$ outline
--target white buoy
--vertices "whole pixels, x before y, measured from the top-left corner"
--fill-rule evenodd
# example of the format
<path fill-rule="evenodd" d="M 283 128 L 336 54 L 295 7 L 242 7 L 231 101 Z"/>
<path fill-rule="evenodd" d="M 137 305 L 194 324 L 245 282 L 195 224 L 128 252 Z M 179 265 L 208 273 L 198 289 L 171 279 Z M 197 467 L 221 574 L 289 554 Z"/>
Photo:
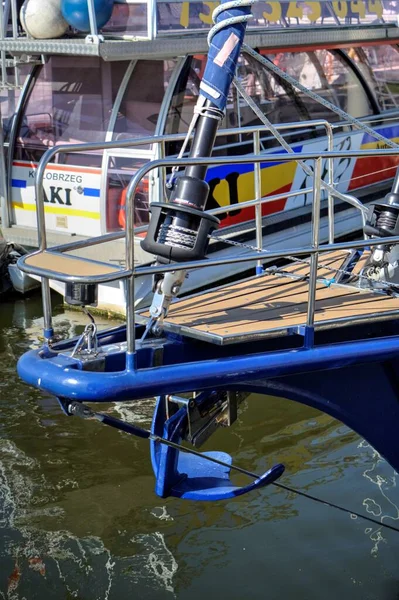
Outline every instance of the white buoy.
<path fill-rule="evenodd" d="M 61 0 L 25 0 L 20 12 L 20 19 L 22 27 L 29 36 L 38 39 L 44 39 L 57 38 L 63 35 L 69 26 L 63 17 L 61 11 Z"/>

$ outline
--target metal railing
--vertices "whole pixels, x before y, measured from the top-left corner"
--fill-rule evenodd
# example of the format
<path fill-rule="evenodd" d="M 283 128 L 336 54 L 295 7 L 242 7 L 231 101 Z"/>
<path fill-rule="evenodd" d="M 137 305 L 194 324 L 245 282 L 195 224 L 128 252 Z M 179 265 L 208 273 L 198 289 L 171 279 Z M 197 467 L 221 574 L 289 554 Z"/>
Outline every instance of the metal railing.
<path fill-rule="evenodd" d="M 238 263 L 248 263 L 263 260 L 268 261 L 281 258 L 310 256 L 310 271 L 306 330 L 313 330 L 317 279 L 318 257 L 319 253 L 340 250 L 369 247 L 384 243 L 399 244 L 399 237 L 388 238 L 320 245 L 319 231 L 320 227 L 321 181 L 321 166 L 323 160 L 382 157 L 391 156 L 399 156 L 399 149 L 386 150 L 304 153 L 300 155 L 301 160 L 312 161 L 314 166 L 314 177 L 312 189 L 313 197 L 311 227 L 311 246 L 306 248 L 293 248 L 282 251 L 259 251 L 242 256 L 234 256 L 222 259 L 211 259 L 190 261 L 168 265 L 134 268 L 134 200 L 137 188 L 141 181 L 151 170 L 174 166 L 183 167 L 191 165 L 208 165 L 259 164 L 265 160 L 265 155 L 248 155 L 236 157 L 191 158 L 173 159 L 162 159 L 151 161 L 139 169 L 132 178 L 127 189 L 126 198 L 126 224 L 125 247 L 126 268 L 117 272 L 109 278 L 115 280 L 126 279 L 126 306 L 127 346 L 126 369 L 134 369 L 135 337 L 135 314 L 134 310 L 135 278 L 144 275 L 151 275 L 173 271 L 194 269 Z M 49 278 L 67 282 L 96 283 L 100 277 L 66 275 L 44 269 L 35 268 L 25 264 L 26 257 L 22 257 L 18 263 L 25 272 L 42 276 L 44 321 L 47 338 L 52 330 Z M 292 155 L 267 155 L 268 162 L 290 162 L 298 160 L 298 156 Z M 101 236 L 95 240 L 89 240 L 88 246 L 110 240 L 109 236 Z M 43 198 L 38 199 L 38 213 L 44 214 Z M 76 249 L 77 245 L 69 244 L 58 248 L 57 250 Z M 37 185 L 44 173 L 43 167 L 37 174 Z M 235 206 L 223 209 L 235 209 Z M 261 204 L 268 199 L 261 199 Z M 41 228 L 45 227 L 42 221 Z"/>
<path fill-rule="evenodd" d="M 18 26 L 18 9 L 16 0 L 0 0 L 0 41 L 11 40 L 17 40 L 21 38 L 26 39 L 25 35 L 19 37 Z M 95 13 L 94 0 L 87 0 L 87 4 L 90 27 L 90 35 L 97 37 L 98 33 L 97 23 Z M 42 15 L 41 19 L 45 20 L 45 15 Z M 154 2 L 154 0 L 147 0 L 150 2 Z"/>
<path fill-rule="evenodd" d="M 165 40 L 173 33 L 180 36 L 196 34 L 205 36 L 211 24 L 210 20 L 212 9 L 205 1 L 202 14 L 198 15 L 198 0 L 129 0 L 128 4 L 138 6 L 145 11 L 145 29 L 135 29 L 133 24 L 120 35 L 118 31 L 113 31 L 112 26 L 103 28 L 104 36 L 126 41 L 153 40 L 161 36 Z M 293 18 L 294 23 L 305 31 L 313 31 L 326 26 L 336 28 L 350 25 L 353 17 L 356 25 L 362 24 L 370 27 L 392 25 L 396 24 L 395 15 L 390 14 L 382 3 L 380 9 L 382 11 L 379 17 L 373 12 L 373 8 L 361 0 L 364 5 L 365 14 L 361 17 L 359 13 L 355 16 L 346 18 L 341 15 L 341 8 L 336 12 L 334 7 L 335 3 L 330 0 L 319 0 L 318 5 L 321 14 L 314 20 L 310 20 L 304 10 L 300 9 L 300 14 Z M 253 18 L 249 23 L 249 30 L 255 33 L 283 31 L 291 26 L 291 17 L 284 15 L 285 9 L 281 10 L 281 0 L 269 0 L 255 10 Z M 27 40 L 25 35 L 20 36 L 18 30 L 18 11 L 17 0 L 0 0 L 0 23 L 3 22 L 4 26 L 0 32 L 0 42 L 7 40 L 17 41 Z M 98 32 L 94 0 L 86 0 L 90 27 L 90 31 L 86 37 L 86 43 L 99 43 L 105 40 Z M 280 16 L 269 21 L 268 13 L 272 4 L 276 9 Z M 31 51 L 34 52 L 35 41 L 39 47 L 41 40 L 31 39 Z M 349 8 L 350 0 L 345 0 L 343 9 Z M 196 10 L 190 15 L 190 5 L 195 5 Z M 328 13 L 322 15 L 321 6 L 326 7 Z M 164 17 L 161 10 L 164 6 Z M 381 39 L 387 37 L 381 34 Z"/>
<path fill-rule="evenodd" d="M 132 368 L 135 349 L 134 278 L 141 275 L 152 275 L 174 271 L 194 269 L 245 262 L 261 261 L 260 255 L 266 260 L 294 257 L 310 256 L 310 269 L 307 317 L 306 328 L 313 330 L 314 324 L 318 261 L 319 252 L 325 252 L 355 248 L 363 248 L 387 242 L 388 238 L 331 244 L 320 245 L 320 211 L 322 182 L 321 177 L 322 160 L 349 158 L 368 158 L 382 156 L 399 156 L 399 149 L 372 151 L 353 151 L 325 153 L 301 153 L 300 157 L 302 161 L 313 161 L 314 168 L 312 213 L 311 224 L 311 246 L 306 248 L 295 248 L 284 251 L 268 252 L 260 251 L 249 255 L 214 260 L 210 259 L 185 262 L 159 266 L 134 268 L 134 236 L 133 232 L 134 202 L 135 193 L 140 182 L 150 170 L 161 167 L 177 165 L 184 167 L 192 165 L 211 165 L 260 163 L 265 159 L 264 155 L 257 155 L 236 157 L 183 159 L 173 161 L 169 159 L 157 160 L 140 168 L 133 177 L 128 187 L 126 197 L 126 240 L 125 244 L 127 269 L 132 271 L 132 276 L 127 277 L 126 298 L 127 350 L 127 368 Z M 291 162 L 299 159 L 297 155 L 267 155 L 268 162 Z M 390 244 L 399 244 L 399 236 L 388 239 Z"/>
<path fill-rule="evenodd" d="M 37 217 L 39 249 L 43 250 L 47 247 L 44 208 L 44 192 L 43 185 L 45 169 L 52 159 L 59 153 L 75 153 L 93 151 L 130 149 L 153 144 L 159 145 L 159 155 L 162 160 L 166 155 L 166 143 L 184 141 L 186 134 L 168 134 L 160 136 L 152 136 L 135 139 L 120 140 L 111 142 L 101 142 L 89 144 L 66 144 L 58 145 L 46 151 L 39 162 L 35 178 L 35 193 L 37 204 Z M 332 153 L 334 144 L 333 131 L 331 124 L 327 120 L 319 119 L 318 120 L 306 121 L 275 125 L 276 130 L 283 131 L 324 127 L 326 131 L 327 143 L 327 152 Z M 334 212 L 333 197 L 350 204 L 362 212 L 366 210 L 361 202 L 351 195 L 330 189 L 327 193 L 329 222 L 329 240 L 331 244 L 334 239 Z M 259 154 L 261 134 L 269 132 L 267 127 L 256 125 L 251 127 L 223 129 L 218 130 L 217 137 L 225 136 L 252 135 L 253 154 Z M 260 201 L 261 191 L 261 170 L 254 162 L 255 200 L 240 203 L 240 208 L 255 206 Z M 269 196 L 267 201 L 271 202 L 282 198 L 309 193 L 310 189 Z M 329 178 L 328 184 L 333 186 L 333 178 L 334 158 L 327 157 L 327 167 Z M 95 238 L 102 241 L 111 241 L 118 238 L 113 233 Z M 212 209 L 211 214 L 226 212 L 226 206 L 221 209 Z M 146 226 L 141 226 L 135 229 L 136 234 L 146 230 Z M 293 161 L 301 160 L 302 155 L 293 154 Z M 263 159 L 268 160 L 269 154 L 266 150 Z M 124 237 L 124 232 L 120 232 L 119 237 Z M 80 242 L 77 241 L 78 247 L 82 247 Z M 69 250 L 74 246 L 68 245 Z"/>
<path fill-rule="evenodd" d="M 161 157 L 165 154 L 166 142 L 184 140 L 185 134 L 177 134 L 110 142 L 71 145 L 67 144 L 60 145 L 48 150 L 43 156 L 38 166 L 35 178 L 35 186 L 39 252 L 47 249 L 43 183 L 46 166 L 55 155 L 62 152 L 76 152 L 100 150 L 130 148 L 148 144 L 159 144 Z M 106 280 L 129 278 L 131 273 L 129 246 L 134 238 L 134 224 L 132 220 L 130 228 L 126 226 L 127 234 L 123 232 L 106 234 L 80 242 L 74 242 L 57 247 L 54 251 L 65 252 L 112 241 L 125 237 L 126 251 L 125 250 L 126 269 L 119 272 L 118 276 L 107 275 Z M 276 125 L 277 129 L 284 130 L 314 127 L 325 127 L 327 136 L 329 151 L 327 155 L 328 167 L 332 169 L 334 161 L 331 150 L 333 146 L 333 135 L 331 125 L 324 119 L 315 121 Z M 37 275 L 42 276 L 42 294 L 45 329 L 48 333 L 47 338 L 52 336 L 50 288 L 47 277 L 57 279 L 56 274 L 52 273 L 47 275 L 37 271 Z M 257 125 L 252 127 L 219 130 L 217 135 L 243 135 L 253 133 L 254 151 L 259 145 L 261 131 L 267 131 L 266 127 Z M 279 199 L 311 192 L 312 188 L 279 194 L 263 199 L 259 197 L 245 203 L 240 203 L 240 207 L 256 206 Z M 241 162 L 254 162 L 255 189 L 258 193 L 261 188 L 260 173 L 260 161 L 248 159 L 240 161 L 240 157 L 225 157 L 221 164 L 237 164 Z M 364 221 L 364 205 L 353 197 L 334 190 L 333 194 L 360 210 Z M 262 221 L 261 208 L 256 211 L 256 237 L 259 248 L 262 229 Z M 328 206 L 330 224 L 334 214 L 332 201 L 329 197 Z M 167 161 L 164 166 L 173 166 L 178 159 L 170 159 L 160 158 Z M 304 155 L 292 154 L 290 160 L 295 161 L 303 159 Z M 223 211 L 216 208 L 212 213 L 225 212 L 227 208 L 232 211 L 235 207 L 223 207 Z M 209 164 L 216 164 L 213 159 L 203 159 Z M 262 158 L 268 160 L 272 155 L 265 153 Z M 329 226 L 329 241 L 331 241 L 331 226 Z M 260 268 L 260 258 L 257 264 Z"/>

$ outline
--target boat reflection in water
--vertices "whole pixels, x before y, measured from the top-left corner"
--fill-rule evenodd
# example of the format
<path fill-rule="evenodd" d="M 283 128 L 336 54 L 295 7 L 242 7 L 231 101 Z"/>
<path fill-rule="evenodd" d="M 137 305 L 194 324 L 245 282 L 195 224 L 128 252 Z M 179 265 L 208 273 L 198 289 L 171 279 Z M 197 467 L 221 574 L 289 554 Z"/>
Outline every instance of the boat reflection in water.
<path fill-rule="evenodd" d="M 142 599 L 193 598 L 264 598 L 265 577 L 269 582 L 268 598 L 320 599 L 320 588 L 325 599 L 348 598 L 357 600 L 395 598 L 399 535 L 343 513 L 271 488 L 223 503 L 198 503 L 156 498 L 147 442 L 77 419 L 70 419 L 61 414 L 54 399 L 23 384 L 15 373 L 15 356 L 41 340 L 40 302 L 32 298 L 12 304 L 3 303 L 0 318 L 0 353 L 3 375 L 0 391 L 0 527 L 0 590 L 4 597 L 19 599 L 37 597 L 52 599 L 75 597 L 81 600 L 138 598 Z M 282 460 L 287 466 L 285 482 L 353 510 L 365 512 L 393 525 L 398 517 L 399 498 L 394 471 L 358 436 L 326 415 L 296 403 L 253 396 L 244 402 L 239 421 L 233 431 L 219 430 L 207 447 L 219 447 L 233 455 L 235 462 L 253 470 L 263 471 L 268 461 Z M 85 323 L 79 313 L 56 308 L 56 330 L 73 335 L 79 334 Z M 148 427 L 154 403 L 150 400 L 133 408 L 127 402 L 117 406 L 120 414 Z"/>

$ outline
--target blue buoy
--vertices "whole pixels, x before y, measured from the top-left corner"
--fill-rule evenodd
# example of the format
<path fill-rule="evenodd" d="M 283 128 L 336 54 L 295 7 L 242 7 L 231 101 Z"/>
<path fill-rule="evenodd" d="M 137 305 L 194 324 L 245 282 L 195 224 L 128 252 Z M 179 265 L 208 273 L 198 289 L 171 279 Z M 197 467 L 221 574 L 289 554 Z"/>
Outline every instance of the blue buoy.
<path fill-rule="evenodd" d="M 84 32 L 90 32 L 90 25 L 87 0 L 62 0 L 61 7 L 62 15 L 69 25 L 78 30 Z M 107 23 L 111 16 L 114 2 L 114 0 L 93 0 L 97 24 L 97 28 L 100 29 Z"/>

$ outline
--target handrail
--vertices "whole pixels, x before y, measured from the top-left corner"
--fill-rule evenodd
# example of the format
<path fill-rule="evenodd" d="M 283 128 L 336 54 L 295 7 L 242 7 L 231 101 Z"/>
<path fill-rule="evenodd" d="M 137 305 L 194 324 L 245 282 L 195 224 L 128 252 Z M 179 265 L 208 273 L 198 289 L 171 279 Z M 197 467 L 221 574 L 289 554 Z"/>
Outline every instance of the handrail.
<path fill-rule="evenodd" d="M 49 149 L 43 154 L 38 166 L 35 177 L 35 190 L 37 202 L 37 213 L 39 248 L 42 250 L 46 247 L 45 220 L 43 200 L 43 187 L 44 172 L 47 165 L 56 154 L 64 152 L 70 153 L 87 151 L 131 148 L 143 145 L 160 144 L 161 150 L 161 158 L 166 142 L 185 140 L 186 134 L 165 134 L 161 136 L 153 136 L 106 142 L 100 142 L 89 144 L 62 144 Z M 331 124 L 322 118 L 310 121 L 277 124 L 275 128 L 280 130 L 299 129 L 311 127 L 325 127 L 329 154 L 333 148 L 333 133 Z M 336 191 L 334 192 L 330 189 L 328 193 L 329 239 L 331 243 L 334 238 L 333 209 L 333 195 L 363 211 L 363 204 L 353 196 Z M 263 131 L 268 132 L 268 127 L 255 125 L 251 127 L 222 129 L 217 132 L 217 136 L 226 136 L 243 135 L 253 133 L 253 145 L 255 149 L 256 139 Z M 333 159 L 329 159 L 329 184 L 333 183 Z M 256 173 L 254 168 L 254 174 L 257 188 L 260 189 L 260 172 Z M 265 159 L 270 155 L 265 152 Z"/>
<path fill-rule="evenodd" d="M 317 277 L 317 257 L 319 252 L 334 248 L 339 249 L 372 246 L 382 243 L 387 243 L 388 238 L 377 240 L 367 240 L 363 242 L 350 242 L 320 247 L 318 236 L 320 204 L 321 172 L 320 166 L 323 159 L 380 157 L 387 156 L 399 156 L 399 149 L 390 149 L 307 153 L 301 153 L 301 160 L 312 160 L 316 166 L 313 189 L 314 199 L 312 206 L 312 248 L 289 251 L 267 252 L 258 252 L 253 255 L 234 257 L 223 259 L 190 262 L 143 269 L 134 267 L 134 199 L 137 187 L 142 179 L 153 169 L 176 166 L 181 167 L 192 165 L 259 164 L 265 160 L 265 155 L 245 155 L 237 157 L 184 158 L 178 159 L 159 159 L 151 161 L 138 169 L 128 185 L 126 196 L 125 268 L 120 274 L 126 281 L 127 354 L 126 359 L 126 369 L 133 369 L 135 348 L 134 329 L 135 324 L 134 305 L 134 281 L 136 276 L 158 272 L 162 272 L 241 262 L 250 262 L 264 257 L 270 259 L 277 257 L 313 255 L 309 288 L 309 300 L 311 305 L 308 311 L 307 326 L 312 328 L 314 320 L 314 302 Z M 43 305 L 45 328 L 45 336 L 48 340 L 52 336 L 50 293 L 47 276 L 43 273 Z M 291 162 L 297 160 L 298 156 L 291 154 L 271 154 L 267 156 L 268 162 Z M 30 272 L 21 258 L 19 262 L 24 271 Z M 38 209 L 43 209 L 43 198 L 38 199 Z M 94 283 L 97 277 L 87 277 L 85 281 Z M 399 243 L 399 238 L 390 238 L 390 243 Z"/>
<path fill-rule="evenodd" d="M 185 167 L 191 165 L 211 165 L 261 163 L 265 155 L 239 156 L 241 157 L 205 158 L 187 158 L 175 160 L 168 159 L 152 161 L 149 165 L 143 165 L 132 178 L 126 191 L 126 236 L 125 240 L 126 270 L 133 269 L 133 276 L 128 278 L 126 288 L 126 317 L 127 339 L 126 366 L 127 370 L 134 368 L 135 340 L 134 285 L 134 277 L 140 273 L 139 269 L 134 269 L 134 237 L 133 233 L 134 217 L 134 209 L 133 205 L 137 187 L 141 180 L 150 170 L 162 167 L 173 166 Z M 313 332 L 317 278 L 319 243 L 320 210 L 321 164 L 322 159 L 351 158 L 383 156 L 399 156 L 399 148 L 395 149 L 390 148 L 386 150 L 333 152 L 327 153 L 301 153 L 301 161 L 312 160 L 314 165 L 312 216 L 312 240 L 307 319 L 307 329 Z M 159 271 L 182 270 L 204 266 L 212 266 L 212 261 L 192 261 L 192 263 L 175 264 L 165 270 L 163 264 Z M 297 157 L 293 154 L 267 155 L 268 162 L 286 162 L 295 161 Z M 290 253 L 276 253 L 279 257 L 299 255 Z M 371 244 L 369 239 L 362 244 L 358 243 L 357 247 L 364 247 Z M 228 264 L 225 259 L 217 261 L 214 265 Z M 391 243 L 399 242 L 399 238 L 394 238 Z M 242 257 L 230 262 L 240 262 Z M 255 261 L 261 257 L 258 251 Z M 244 262 L 250 261 L 247 255 Z M 268 254 L 269 259 L 273 253 Z"/>
<path fill-rule="evenodd" d="M 0 0 L 0 23 L 3 27 L 0 27 L 0 41 L 26 39 L 24 35 L 22 38 L 18 34 L 18 9 L 16 0 L 5 0 L 3 8 L 3 0 Z M 98 39 L 98 32 L 95 11 L 94 0 L 86 0 L 87 4 L 88 14 L 90 26 L 90 32 L 91 40 L 87 40 L 91 42 L 102 41 Z M 8 37 L 8 28 L 10 17 L 11 15 L 11 25 L 12 35 Z"/>

